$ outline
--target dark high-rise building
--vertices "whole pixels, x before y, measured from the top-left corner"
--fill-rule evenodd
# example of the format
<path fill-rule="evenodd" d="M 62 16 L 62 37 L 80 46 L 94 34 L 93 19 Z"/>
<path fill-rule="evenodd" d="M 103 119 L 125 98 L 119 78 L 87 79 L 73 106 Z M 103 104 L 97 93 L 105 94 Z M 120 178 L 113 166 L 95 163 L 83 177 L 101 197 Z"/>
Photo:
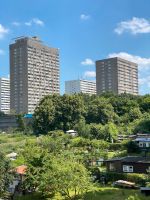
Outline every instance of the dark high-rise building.
<path fill-rule="evenodd" d="M 16 113 L 33 113 L 36 106 L 43 97 L 47 95 L 57 93 L 58 95 L 60 91 L 59 76 L 59 53 L 58 49 L 48 47 L 43 44 L 38 37 L 20 37 L 15 40 L 14 43 L 10 44 L 10 109 L 16 111 Z"/>
<path fill-rule="evenodd" d="M 96 82 L 97 94 L 100 94 L 104 92 L 112 92 L 116 94 L 127 93 L 133 94 L 136 95 L 138 94 L 138 66 L 137 64 L 124 59 L 117 57 L 113 57 L 115 58 L 110 58 L 96 61 Z"/>

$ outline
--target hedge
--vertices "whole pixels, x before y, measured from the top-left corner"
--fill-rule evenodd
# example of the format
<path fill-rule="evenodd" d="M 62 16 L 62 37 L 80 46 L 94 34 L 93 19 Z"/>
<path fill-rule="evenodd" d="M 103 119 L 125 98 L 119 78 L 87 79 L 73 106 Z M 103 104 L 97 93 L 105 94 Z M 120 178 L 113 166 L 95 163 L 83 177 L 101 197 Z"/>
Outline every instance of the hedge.
<path fill-rule="evenodd" d="M 108 172 L 104 172 L 106 173 L 100 172 L 99 177 L 104 176 L 105 176 L 107 182 L 113 182 L 119 180 L 124 180 L 134 182 L 137 184 L 141 186 L 145 186 L 146 182 L 148 181 L 147 177 L 148 176 L 144 174 L 130 173 L 124 173 Z"/>

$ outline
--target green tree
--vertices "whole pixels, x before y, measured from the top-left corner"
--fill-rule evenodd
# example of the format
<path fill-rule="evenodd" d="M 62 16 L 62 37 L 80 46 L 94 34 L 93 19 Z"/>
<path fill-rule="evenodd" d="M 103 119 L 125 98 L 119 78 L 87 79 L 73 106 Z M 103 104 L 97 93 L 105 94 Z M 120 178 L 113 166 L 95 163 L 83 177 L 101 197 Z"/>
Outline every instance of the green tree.
<path fill-rule="evenodd" d="M 78 135 L 85 138 L 89 138 L 90 136 L 90 126 L 88 123 L 87 125 L 85 119 L 81 119 L 74 127 L 75 130 L 77 131 Z"/>
<path fill-rule="evenodd" d="M 65 199 L 77 199 L 86 192 L 90 189 L 92 188 L 92 183 L 90 179 L 90 176 L 86 168 L 80 163 L 79 163 L 73 158 L 61 155 L 59 156 L 47 161 L 45 164 L 45 173 L 41 173 L 41 183 L 39 187 L 39 188 L 45 195 L 50 197 L 57 193 L 59 193 L 63 196 L 65 196 Z"/>
<path fill-rule="evenodd" d="M 142 99 L 140 103 L 141 110 L 144 112 L 149 112 L 150 110 L 150 95 L 145 95 Z"/>
<path fill-rule="evenodd" d="M 91 138 L 96 139 L 105 139 L 105 135 L 104 126 L 101 124 L 90 124 L 90 134 Z"/>
<path fill-rule="evenodd" d="M 73 128 L 81 119 L 84 119 L 84 111 L 85 113 L 84 103 L 82 97 L 79 95 L 63 95 L 61 98 L 61 102 L 59 106 L 59 108 L 56 115 L 56 127 L 57 125 L 59 129 L 64 129 L 62 130 L 66 131 Z"/>
<path fill-rule="evenodd" d="M 0 153 L 0 197 L 4 197 L 5 193 L 7 190 L 10 183 L 12 179 L 12 176 L 10 172 L 10 164 L 8 160 L 6 159 L 2 153 Z"/>
<path fill-rule="evenodd" d="M 80 120 L 84 118 L 83 116 L 85 111 L 84 109 L 84 105 L 82 97 L 78 95 L 71 95 L 73 96 L 65 95 L 61 96 L 55 95 L 51 96 L 44 97 L 44 98 L 36 108 L 34 114 L 34 122 L 33 124 L 35 132 L 42 134 L 47 133 L 50 131 L 55 130 L 63 130 L 65 131 L 74 127 Z"/>
<path fill-rule="evenodd" d="M 88 109 L 86 119 L 87 123 L 100 123 L 105 124 L 109 122 L 114 121 L 116 117 L 116 115 L 114 111 L 113 106 L 107 101 L 108 100 L 102 97 L 97 97 L 96 99 L 92 101 L 88 107 Z"/>
<path fill-rule="evenodd" d="M 138 105 L 137 101 L 133 95 L 126 94 L 123 94 L 110 98 L 110 101 L 114 109 L 115 113 L 116 113 L 120 116 L 121 116 L 127 113 L 132 109 L 138 107 Z"/>
<path fill-rule="evenodd" d="M 150 133 L 150 117 L 148 114 L 148 116 L 137 121 L 136 122 L 135 126 L 134 127 L 134 133 L 139 133 L 137 132 L 142 133 Z"/>
<path fill-rule="evenodd" d="M 33 125 L 34 131 L 38 134 L 46 134 L 47 132 L 55 129 L 54 122 L 55 124 L 55 107 L 52 100 L 51 96 L 47 96 L 43 99 L 42 99 L 38 106 L 36 108 L 33 117 Z"/>
<path fill-rule="evenodd" d="M 106 124 L 104 128 L 105 136 L 105 140 L 109 142 L 114 142 L 112 141 L 117 140 L 118 133 L 118 129 L 116 125 L 114 123 L 110 122 L 111 123 Z"/>
<path fill-rule="evenodd" d="M 65 197 L 65 199 L 77 199 L 81 195 L 92 187 L 92 183 L 91 180 L 90 175 L 87 170 L 81 162 L 80 164 L 74 155 L 68 151 L 62 152 L 60 151 L 56 154 L 55 150 L 50 152 L 45 145 L 41 145 L 38 140 L 38 145 L 29 144 L 23 154 L 27 165 L 28 166 L 25 180 L 24 185 L 25 188 L 29 188 L 33 190 L 35 189 L 45 195 L 46 197 L 51 198 L 55 196 L 58 193 Z"/>
<path fill-rule="evenodd" d="M 17 116 L 18 130 L 20 131 L 24 131 L 26 127 L 25 128 L 25 123 L 23 117 L 23 115 L 22 114 L 18 114 Z"/>
<path fill-rule="evenodd" d="M 130 153 L 140 153 L 140 149 L 138 145 L 138 144 L 133 141 L 130 141 L 125 144 L 125 145 L 127 149 L 127 152 Z"/>

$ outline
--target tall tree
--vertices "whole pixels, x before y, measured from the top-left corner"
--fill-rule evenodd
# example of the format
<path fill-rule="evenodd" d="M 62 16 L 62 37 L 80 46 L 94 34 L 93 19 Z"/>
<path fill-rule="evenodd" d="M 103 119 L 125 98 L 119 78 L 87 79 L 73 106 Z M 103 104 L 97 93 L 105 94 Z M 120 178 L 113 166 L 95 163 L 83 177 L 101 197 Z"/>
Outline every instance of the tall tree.
<path fill-rule="evenodd" d="M 34 131 L 38 134 L 46 134 L 48 131 L 53 130 L 55 129 L 55 125 L 54 127 L 55 121 L 55 105 L 54 105 L 51 97 L 50 96 L 46 96 L 39 104 L 36 108 L 34 113 L 33 120 L 33 125 Z"/>
<path fill-rule="evenodd" d="M 8 187 L 12 179 L 12 176 L 10 172 L 10 164 L 8 160 L 6 160 L 6 159 L 2 153 L 0 151 L 0 197 L 4 197 L 5 193 L 8 189 Z"/>

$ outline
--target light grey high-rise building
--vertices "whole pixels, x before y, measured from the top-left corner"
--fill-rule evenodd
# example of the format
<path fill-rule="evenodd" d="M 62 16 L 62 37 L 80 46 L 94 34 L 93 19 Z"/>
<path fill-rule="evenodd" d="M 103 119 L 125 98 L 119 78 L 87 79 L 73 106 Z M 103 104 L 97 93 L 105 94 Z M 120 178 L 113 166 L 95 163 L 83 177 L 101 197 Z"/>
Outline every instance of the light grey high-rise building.
<path fill-rule="evenodd" d="M 116 94 L 127 93 L 137 95 L 138 93 L 138 66 L 137 64 L 124 59 L 117 57 L 113 57 L 115 58 L 110 58 L 96 61 L 96 82 L 97 94 L 100 94 L 107 91 L 112 92 Z"/>
<path fill-rule="evenodd" d="M 20 37 L 15 40 L 10 46 L 10 90 L 11 88 L 10 95 L 10 106 L 11 110 L 13 110 L 17 113 L 33 113 L 35 108 L 41 99 L 45 96 L 51 94 L 55 94 L 53 93 L 59 94 L 60 90 L 59 77 L 59 50 L 55 48 L 51 48 L 43 44 L 38 37 Z"/>
<path fill-rule="evenodd" d="M 96 94 L 96 83 L 94 81 L 84 80 L 78 79 L 80 80 L 74 80 L 66 81 L 65 84 L 65 92 L 66 94 L 70 94 L 81 93 L 88 94 L 93 95 L 91 94 Z"/>
<path fill-rule="evenodd" d="M 0 78 L 0 111 L 4 112 L 5 114 L 9 114 L 10 112 L 10 79 L 8 78 Z"/>

